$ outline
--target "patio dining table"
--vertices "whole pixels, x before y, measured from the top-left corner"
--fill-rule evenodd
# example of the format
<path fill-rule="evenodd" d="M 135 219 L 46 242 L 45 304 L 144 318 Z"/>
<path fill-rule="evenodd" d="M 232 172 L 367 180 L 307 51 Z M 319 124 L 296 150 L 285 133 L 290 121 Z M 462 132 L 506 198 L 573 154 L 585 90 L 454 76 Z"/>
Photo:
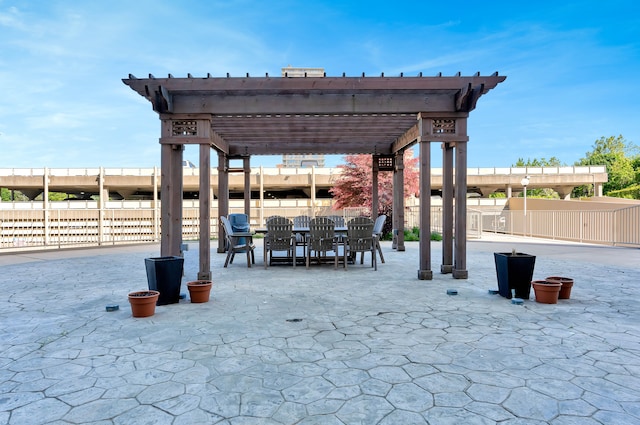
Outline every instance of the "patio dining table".
<path fill-rule="evenodd" d="M 335 233 L 338 238 L 338 245 L 340 246 L 341 242 L 347 234 L 348 226 L 336 226 L 334 230 Z M 306 241 L 307 237 L 310 233 L 310 226 L 298 227 L 294 226 L 292 230 L 292 234 L 303 234 L 303 240 Z M 268 232 L 266 227 L 260 227 L 251 229 L 257 234 L 267 234 Z M 296 258 L 300 260 L 300 261 L 304 261 L 306 257 L 306 248 L 307 250 L 306 243 L 303 247 L 304 255 L 300 256 L 296 255 Z M 278 256 L 274 256 L 273 259 L 276 260 L 280 258 L 285 261 L 289 261 L 292 259 L 290 257 Z"/>
<path fill-rule="evenodd" d="M 309 234 L 310 230 L 310 227 L 295 227 L 294 225 L 292 232 L 294 233 Z M 335 226 L 335 233 L 339 235 L 343 235 L 347 233 L 347 226 Z M 261 227 L 252 229 L 255 233 L 262 234 L 267 234 L 267 227 Z"/>

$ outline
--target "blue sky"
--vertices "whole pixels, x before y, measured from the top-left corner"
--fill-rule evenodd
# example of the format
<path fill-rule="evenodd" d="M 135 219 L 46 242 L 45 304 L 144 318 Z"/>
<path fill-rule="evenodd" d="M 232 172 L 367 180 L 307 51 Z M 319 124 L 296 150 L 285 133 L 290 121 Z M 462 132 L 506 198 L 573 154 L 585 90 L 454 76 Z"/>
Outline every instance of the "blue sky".
<path fill-rule="evenodd" d="M 260 1 L 228 0 L 217 1 L 109 0 L 0 0 L 0 168 L 154 167 L 160 165 L 159 133 L 160 123 L 150 104 L 121 82 L 128 74 L 185 77 L 189 73 L 195 76 L 279 75 L 282 66 L 323 67 L 329 76 L 381 75 L 423 75 L 490 74 L 497 71 L 508 79 L 481 99 L 469 119 L 469 167 L 505 167 L 520 159 L 557 157 L 569 166 L 584 156 L 598 138 L 621 135 L 631 142 L 640 145 L 640 6 L 635 0 L 506 2 L 378 1 Z M 274 166 L 281 157 L 253 157 L 252 165 Z M 188 147 L 184 157 L 197 163 L 197 150 Z M 437 167 L 440 156 L 435 146 L 432 159 Z M 341 162 L 342 156 L 330 159 L 329 166 Z"/>

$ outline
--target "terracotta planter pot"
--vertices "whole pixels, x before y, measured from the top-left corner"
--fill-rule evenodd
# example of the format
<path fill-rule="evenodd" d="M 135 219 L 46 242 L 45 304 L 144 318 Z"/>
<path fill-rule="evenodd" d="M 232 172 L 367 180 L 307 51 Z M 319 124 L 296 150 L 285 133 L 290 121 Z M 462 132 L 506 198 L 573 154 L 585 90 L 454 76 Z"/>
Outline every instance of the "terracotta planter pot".
<path fill-rule="evenodd" d="M 187 283 L 187 287 L 189 291 L 192 304 L 193 303 L 204 303 L 209 301 L 211 288 L 212 288 L 212 281 L 208 280 L 198 280 L 196 281 L 192 281 Z"/>
<path fill-rule="evenodd" d="M 148 317 L 154 315 L 155 311 L 156 303 L 160 294 L 159 291 L 149 290 L 147 291 L 138 291 L 129 293 L 128 298 L 131 305 L 132 313 L 133 317 Z"/>
<path fill-rule="evenodd" d="M 558 300 L 559 293 L 562 285 L 561 283 L 554 283 L 541 280 L 536 281 L 531 282 L 534 289 L 536 302 L 550 304 L 557 304 Z"/>
<path fill-rule="evenodd" d="M 559 295 L 559 299 L 569 299 L 570 297 L 571 291 L 574 281 L 572 278 L 564 277 L 552 276 L 545 279 L 548 282 L 561 283 L 562 285 Z"/>

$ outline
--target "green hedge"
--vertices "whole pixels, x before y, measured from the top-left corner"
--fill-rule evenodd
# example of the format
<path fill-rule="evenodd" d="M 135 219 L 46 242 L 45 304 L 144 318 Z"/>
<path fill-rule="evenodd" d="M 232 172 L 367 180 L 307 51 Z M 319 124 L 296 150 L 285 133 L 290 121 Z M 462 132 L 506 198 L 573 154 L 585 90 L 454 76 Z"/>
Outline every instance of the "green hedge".
<path fill-rule="evenodd" d="M 607 196 L 623 198 L 630 199 L 640 199 L 640 185 L 634 185 L 621 190 L 611 191 L 606 194 Z"/>
<path fill-rule="evenodd" d="M 404 238 L 405 242 L 414 241 L 419 241 L 420 231 L 418 227 L 414 227 L 411 229 L 404 229 Z M 431 232 L 431 240 L 436 241 L 442 241 L 442 235 L 437 232 Z M 382 236 L 381 240 L 388 241 L 393 240 L 392 232 L 388 232 Z"/>

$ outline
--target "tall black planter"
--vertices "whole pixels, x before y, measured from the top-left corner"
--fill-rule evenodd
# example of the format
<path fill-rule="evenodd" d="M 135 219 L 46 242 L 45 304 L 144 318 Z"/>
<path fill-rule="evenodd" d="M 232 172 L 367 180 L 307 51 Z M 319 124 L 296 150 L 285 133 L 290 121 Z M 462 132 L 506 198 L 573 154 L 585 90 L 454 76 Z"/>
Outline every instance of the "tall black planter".
<path fill-rule="evenodd" d="M 160 294 L 156 305 L 165 305 L 179 302 L 184 259 L 177 256 L 169 256 L 165 257 L 145 258 L 145 263 L 149 290 L 159 290 Z"/>
<path fill-rule="evenodd" d="M 515 297 L 525 299 L 529 299 L 530 295 L 531 285 L 536 257 L 532 255 L 521 253 L 494 253 L 499 293 L 500 295 L 509 299 L 512 298 L 512 289 L 515 289 Z"/>

